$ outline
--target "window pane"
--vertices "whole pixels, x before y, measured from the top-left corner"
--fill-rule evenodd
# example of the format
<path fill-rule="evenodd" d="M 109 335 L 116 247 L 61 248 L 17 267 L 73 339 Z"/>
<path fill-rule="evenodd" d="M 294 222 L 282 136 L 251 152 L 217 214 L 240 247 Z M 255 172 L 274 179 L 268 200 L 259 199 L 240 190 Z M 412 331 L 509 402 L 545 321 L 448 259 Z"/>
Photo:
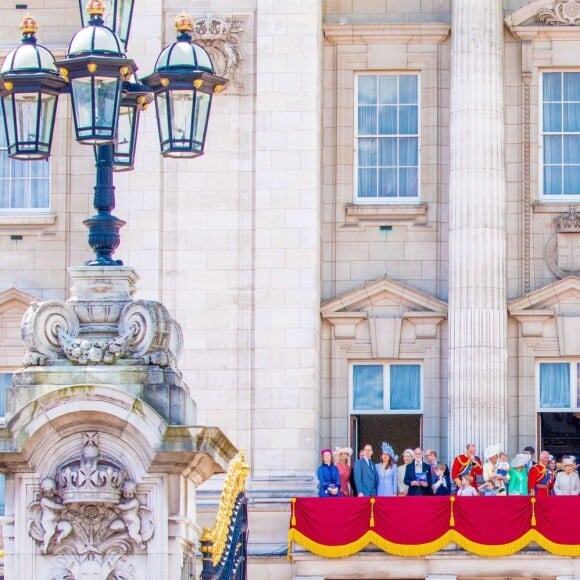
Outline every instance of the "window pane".
<path fill-rule="evenodd" d="M 539 367 L 540 375 L 540 408 L 570 408 L 570 367 L 569 363 L 540 363 Z"/>
<path fill-rule="evenodd" d="M 386 167 L 392 167 L 396 166 L 397 162 L 397 149 L 396 147 L 397 143 L 396 138 L 381 138 L 379 141 L 379 165 Z"/>
<path fill-rule="evenodd" d="M 558 195 L 562 193 L 562 168 L 559 166 L 546 166 L 544 169 L 544 194 L 549 195 Z"/>
<path fill-rule="evenodd" d="M 418 170 L 414 168 L 401 168 L 399 171 L 399 195 L 402 197 L 414 197 L 418 196 Z"/>
<path fill-rule="evenodd" d="M 382 197 L 395 197 L 397 194 L 397 169 L 379 169 L 379 195 Z"/>
<path fill-rule="evenodd" d="M 358 162 L 360 167 L 377 166 L 377 138 L 368 139 L 370 138 L 365 138 L 363 139 L 359 139 Z"/>
<path fill-rule="evenodd" d="M 564 137 L 564 163 L 580 163 L 580 135 L 570 135 Z"/>
<path fill-rule="evenodd" d="M 379 79 L 378 83 L 379 89 L 377 102 L 381 104 L 396 104 L 398 100 L 397 97 L 397 75 L 382 75 L 377 78 Z"/>
<path fill-rule="evenodd" d="M 560 101 L 562 97 L 561 88 L 561 73 L 543 73 L 543 96 L 544 102 L 553 101 Z"/>
<path fill-rule="evenodd" d="M 6 394 L 8 390 L 12 388 L 12 373 L 0 373 L 0 417 L 3 417 L 5 415 L 6 403 Z"/>
<path fill-rule="evenodd" d="M 543 109 L 543 128 L 544 132 L 562 132 L 562 104 L 544 104 Z"/>
<path fill-rule="evenodd" d="M 399 166 L 412 166 L 414 167 L 418 165 L 418 138 L 401 138 L 399 141 Z"/>
<path fill-rule="evenodd" d="M 397 133 L 397 108 L 393 106 L 381 106 L 378 108 L 379 120 L 379 128 L 378 132 L 382 135 L 392 135 Z"/>
<path fill-rule="evenodd" d="M 418 111 L 416 106 L 401 106 L 399 110 L 399 134 L 406 135 L 414 135 L 418 133 Z"/>
<path fill-rule="evenodd" d="M 373 75 L 362 75 L 358 77 L 358 102 L 363 105 L 368 104 L 376 104 L 377 100 L 377 77 Z"/>
<path fill-rule="evenodd" d="M 377 197 L 377 192 L 376 190 L 377 186 L 376 181 L 377 173 L 377 169 L 359 169 L 358 174 L 358 197 Z"/>
<path fill-rule="evenodd" d="M 563 131 L 567 132 L 576 132 L 580 131 L 580 103 L 568 103 L 563 105 L 564 125 Z"/>
<path fill-rule="evenodd" d="M 419 410 L 421 406 L 420 365 L 391 365 L 390 370 L 390 410 Z"/>
<path fill-rule="evenodd" d="M 405 104 L 418 104 L 418 77 L 415 75 L 400 75 L 400 95 L 399 102 Z"/>
<path fill-rule="evenodd" d="M 549 164 L 555 164 L 562 163 L 562 136 L 545 136 L 544 139 L 544 163 Z"/>
<path fill-rule="evenodd" d="M 377 121 L 376 114 L 377 112 L 376 107 L 368 106 L 363 107 L 358 107 L 358 131 L 359 135 L 377 135 Z"/>
<path fill-rule="evenodd" d="M 381 410 L 384 408 L 383 401 L 383 365 L 353 365 L 353 410 Z"/>
<path fill-rule="evenodd" d="M 571 166 L 564 166 L 564 174 L 563 195 L 571 195 L 580 194 L 580 166 L 576 165 Z"/>

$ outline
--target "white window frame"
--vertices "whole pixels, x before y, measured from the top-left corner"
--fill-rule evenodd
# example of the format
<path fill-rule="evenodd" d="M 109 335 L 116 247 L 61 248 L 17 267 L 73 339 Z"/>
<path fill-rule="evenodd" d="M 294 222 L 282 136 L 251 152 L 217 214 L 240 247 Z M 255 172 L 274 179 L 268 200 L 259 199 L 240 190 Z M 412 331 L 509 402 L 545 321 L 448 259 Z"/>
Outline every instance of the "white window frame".
<path fill-rule="evenodd" d="M 537 412 L 545 413 L 549 412 L 560 413 L 576 413 L 580 412 L 580 405 L 578 402 L 578 398 L 580 387 L 578 384 L 578 370 L 580 367 L 580 359 L 541 359 L 536 362 L 536 408 Z M 561 364 L 568 364 L 570 367 L 570 407 L 540 407 L 541 396 L 540 389 L 540 363 Z"/>
<path fill-rule="evenodd" d="M 424 403 L 424 375 L 423 362 L 414 360 L 405 361 L 355 360 L 349 362 L 349 415 L 373 415 L 390 414 L 407 415 L 411 414 L 422 415 Z M 390 400 L 390 366 L 415 365 L 419 367 L 420 375 L 420 391 L 419 395 L 420 401 L 419 409 L 409 409 L 393 410 L 389 408 Z M 354 367 L 359 365 L 370 366 L 383 366 L 383 409 L 371 409 L 367 410 L 355 409 L 353 405 L 354 401 Z"/>
<path fill-rule="evenodd" d="M 2 402 L 4 409 L 4 413 L 0 414 L 0 425 L 5 424 L 5 420 L 6 402 L 6 390 L 3 384 L 0 384 L 0 395 L 3 399 Z M 0 375 L 10 375 L 12 378 L 14 371 L 6 369 L 0 370 Z"/>
<path fill-rule="evenodd" d="M 354 204 L 363 205 L 407 205 L 420 203 L 421 199 L 421 76 L 420 71 L 360 71 L 355 73 L 354 92 L 354 132 L 353 181 L 354 185 L 353 198 Z M 359 79 L 362 76 L 413 76 L 417 77 L 417 133 L 416 137 L 418 141 L 417 162 L 417 196 L 413 197 L 366 197 L 359 197 L 358 192 L 358 185 L 359 180 L 358 175 L 359 164 L 358 160 L 359 148 L 359 140 L 362 136 L 358 134 L 358 111 L 359 97 L 358 93 Z M 396 136 L 407 136 L 397 133 Z M 412 138 L 416 135 L 408 135 Z M 395 167 L 399 168 L 399 164 Z"/>
<path fill-rule="evenodd" d="M 34 181 L 46 180 L 48 188 L 48 201 L 46 206 L 40 207 L 0 207 L 0 213 L 9 214 L 21 213 L 26 214 L 42 214 L 50 212 L 51 200 L 51 187 L 52 165 L 50 160 L 37 160 L 33 161 L 19 160 L 13 160 L 17 163 L 25 164 L 36 163 L 48 163 L 48 169 L 47 176 L 40 178 L 32 176 L 32 166 L 28 166 L 28 176 L 23 179 L 27 182 L 28 191 L 31 192 L 34 186 Z M 13 165 L 7 153 L 7 147 L 0 142 L 0 164 L 7 162 L 11 171 Z M 17 178 L 9 174 L 8 177 L 0 177 L 0 189 L 7 183 L 12 188 L 12 180 Z M 1 107 L 0 110 L 0 130 L 3 142 L 5 140 L 4 121 Z M 30 202 L 31 195 L 27 195 Z"/>
<path fill-rule="evenodd" d="M 561 203 L 572 202 L 580 202 L 580 191 L 576 194 L 559 195 L 549 194 L 545 194 L 544 165 L 544 136 L 552 134 L 557 135 L 563 135 L 568 134 L 563 131 L 560 133 L 545 133 L 543 129 L 544 123 L 544 114 L 543 75 L 546 73 L 568 73 L 573 72 L 580 73 L 580 70 L 566 69 L 545 69 L 540 71 L 538 87 L 539 93 L 539 102 L 538 147 L 539 154 L 538 157 L 538 174 L 539 200 L 543 202 Z M 580 131 L 572 134 L 580 136 Z M 564 167 L 564 162 L 562 159 L 562 164 Z"/>

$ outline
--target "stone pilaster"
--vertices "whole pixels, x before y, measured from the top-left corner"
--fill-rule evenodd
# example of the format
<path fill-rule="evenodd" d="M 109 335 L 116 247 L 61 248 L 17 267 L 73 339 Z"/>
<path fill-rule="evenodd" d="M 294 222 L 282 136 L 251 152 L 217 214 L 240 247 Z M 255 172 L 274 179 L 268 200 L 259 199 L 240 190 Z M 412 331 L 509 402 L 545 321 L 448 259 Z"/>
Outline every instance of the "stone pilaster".
<path fill-rule="evenodd" d="M 453 0 L 451 75 L 450 144 L 449 323 L 449 450 L 451 456 L 462 450 L 467 442 L 474 442 L 480 451 L 487 445 L 507 441 L 506 401 L 507 397 L 507 337 L 506 282 L 506 188 L 504 170 L 503 27 L 502 0 Z"/>

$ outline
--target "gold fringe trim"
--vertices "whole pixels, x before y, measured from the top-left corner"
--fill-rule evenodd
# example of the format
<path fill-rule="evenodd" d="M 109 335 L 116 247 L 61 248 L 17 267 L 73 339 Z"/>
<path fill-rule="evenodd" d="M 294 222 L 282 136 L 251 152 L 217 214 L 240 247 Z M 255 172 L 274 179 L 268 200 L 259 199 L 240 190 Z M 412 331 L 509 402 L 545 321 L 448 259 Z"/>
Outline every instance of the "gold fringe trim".
<path fill-rule="evenodd" d="M 437 539 L 429 543 L 409 545 L 403 544 L 395 544 L 383 538 L 374 532 L 370 532 L 371 536 L 370 541 L 385 552 L 398 556 L 415 557 L 428 555 L 436 552 L 442 549 L 451 542 L 451 532 L 447 532 Z"/>
<path fill-rule="evenodd" d="M 319 556 L 329 558 L 336 558 L 350 556 L 364 549 L 370 542 L 370 538 L 373 532 L 366 532 L 363 536 L 351 543 L 337 546 L 328 546 L 315 542 L 302 534 L 295 529 L 291 529 L 288 534 L 289 542 L 293 541 L 312 553 Z"/>
<path fill-rule="evenodd" d="M 532 537 L 531 541 L 535 542 L 541 547 L 550 553 L 560 556 L 580 557 L 580 544 L 558 544 L 544 537 L 541 533 L 536 530 L 531 530 L 530 533 Z"/>
<path fill-rule="evenodd" d="M 461 534 L 452 529 L 451 533 L 452 541 L 466 550 L 480 556 L 495 557 L 499 557 L 511 555 L 523 549 L 532 541 L 532 533 L 530 530 L 514 541 L 509 543 L 498 545 L 494 545 L 480 544 L 466 538 Z"/>

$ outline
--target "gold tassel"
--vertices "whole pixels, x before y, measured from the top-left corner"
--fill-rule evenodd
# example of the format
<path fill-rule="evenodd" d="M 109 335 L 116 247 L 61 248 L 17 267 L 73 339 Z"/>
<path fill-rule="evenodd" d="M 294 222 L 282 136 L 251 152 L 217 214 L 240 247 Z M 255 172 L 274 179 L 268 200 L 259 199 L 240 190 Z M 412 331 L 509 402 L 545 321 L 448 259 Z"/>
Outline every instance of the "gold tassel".
<path fill-rule="evenodd" d="M 536 498 L 534 497 L 531 498 L 532 507 L 531 526 L 534 527 L 535 527 L 537 522 L 536 521 L 535 510 L 535 506 Z"/>
<path fill-rule="evenodd" d="M 369 524 L 370 528 L 374 528 L 375 524 L 374 512 L 374 508 L 375 498 L 371 498 L 370 501 L 371 507 L 371 511 L 370 522 Z"/>
<path fill-rule="evenodd" d="M 450 517 L 449 524 L 450 528 L 455 526 L 454 512 L 454 503 L 456 498 L 454 496 L 450 496 Z"/>
<path fill-rule="evenodd" d="M 292 498 L 291 499 L 291 508 L 292 512 L 291 519 L 291 526 L 294 527 L 296 526 L 296 521 L 295 508 L 296 498 L 294 497 Z"/>

